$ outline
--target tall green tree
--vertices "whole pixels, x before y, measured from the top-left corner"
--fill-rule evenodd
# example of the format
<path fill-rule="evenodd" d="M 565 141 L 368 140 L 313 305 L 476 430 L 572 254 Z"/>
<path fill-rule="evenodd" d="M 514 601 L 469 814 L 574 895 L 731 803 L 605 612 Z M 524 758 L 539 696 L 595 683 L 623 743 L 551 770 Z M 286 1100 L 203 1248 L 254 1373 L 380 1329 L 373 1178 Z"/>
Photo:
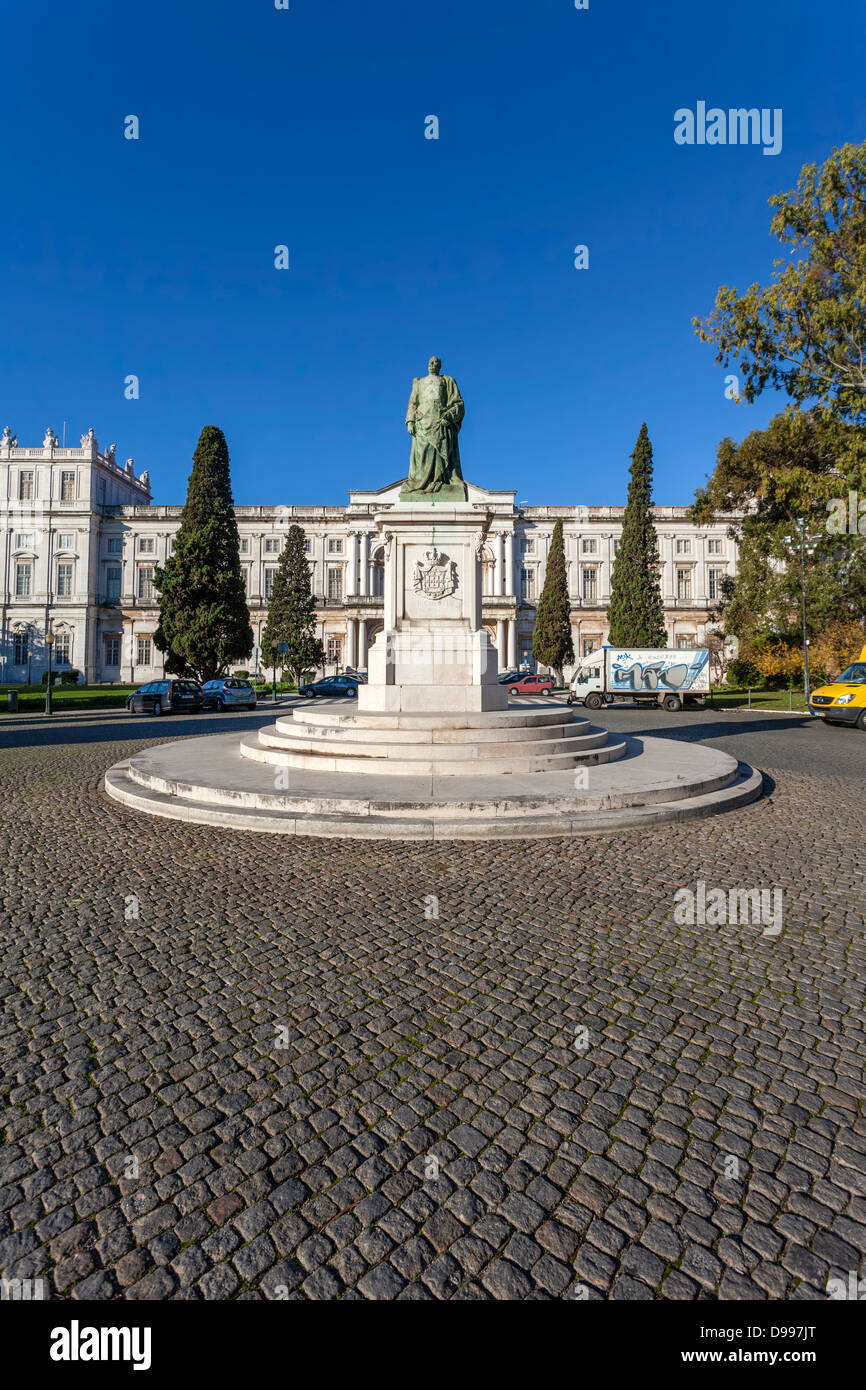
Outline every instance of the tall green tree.
<path fill-rule="evenodd" d="M 238 530 L 232 500 L 228 448 L 221 429 L 210 425 L 203 428 L 193 458 L 186 499 L 173 550 L 164 567 L 155 569 L 154 581 L 160 596 L 160 619 L 154 638 L 157 648 L 164 653 L 166 670 L 180 676 L 191 676 L 203 682 L 223 675 L 233 662 L 246 659 L 252 652 L 253 636 L 241 572 Z"/>
<path fill-rule="evenodd" d="M 558 519 L 555 524 L 547 562 L 544 586 L 537 607 L 533 636 L 533 656 L 536 661 L 555 670 L 558 684 L 562 684 L 564 664 L 573 662 L 574 658 L 562 520 Z"/>
<path fill-rule="evenodd" d="M 804 521 L 808 542 L 806 558 L 807 628 L 815 636 L 838 620 L 860 621 L 866 613 L 866 509 L 860 512 L 866 499 L 866 429 L 817 408 L 805 411 L 793 410 L 775 415 L 765 429 L 753 431 L 739 443 L 725 437 L 718 446 L 715 469 L 704 487 L 698 489 L 690 515 L 699 524 L 722 517 L 729 522 L 729 534 L 739 545 L 737 573 L 724 580 L 716 613 L 726 631 L 748 645 L 767 637 L 801 640 L 801 572 L 798 522 Z"/>
<path fill-rule="evenodd" d="M 614 563 L 608 616 L 610 629 L 609 642 L 615 647 L 666 647 L 667 636 L 660 582 L 660 567 L 658 545 L 652 514 L 653 456 L 647 426 L 643 422 L 631 458 L 630 479 L 620 544 Z"/>
<path fill-rule="evenodd" d="M 324 664 L 324 646 L 316 634 L 315 600 L 311 592 L 310 569 L 304 550 L 304 533 L 300 526 L 293 524 L 289 528 L 275 576 L 269 603 L 267 622 L 262 638 L 262 659 L 266 666 L 272 663 L 273 644 L 287 643 L 288 651 L 277 659 L 277 664 L 288 670 L 295 684 L 299 684 L 304 673 Z"/>
<path fill-rule="evenodd" d="M 772 283 L 763 288 L 756 282 L 742 294 L 726 285 L 718 289 L 714 310 L 706 320 L 693 320 L 698 337 L 717 346 L 719 364 L 737 363 L 743 378 L 742 397 L 750 403 L 767 387 L 784 390 L 796 405 L 811 403 L 842 419 L 866 424 L 866 142 L 835 149 L 822 167 L 811 164 L 802 167 L 795 190 L 771 196 L 771 231 L 781 243 L 784 255 L 775 260 Z"/>

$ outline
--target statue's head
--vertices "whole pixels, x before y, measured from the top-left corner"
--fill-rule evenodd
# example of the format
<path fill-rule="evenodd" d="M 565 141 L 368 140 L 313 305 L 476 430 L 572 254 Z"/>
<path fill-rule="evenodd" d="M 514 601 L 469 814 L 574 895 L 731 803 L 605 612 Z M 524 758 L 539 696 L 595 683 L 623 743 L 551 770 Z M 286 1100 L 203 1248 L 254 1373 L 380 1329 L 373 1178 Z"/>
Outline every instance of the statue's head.
<path fill-rule="evenodd" d="M 441 371 L 441 359 L 433 355 L 429 361 L 428 366 L 428 371 L 430 375 L 438 376 Z"/>

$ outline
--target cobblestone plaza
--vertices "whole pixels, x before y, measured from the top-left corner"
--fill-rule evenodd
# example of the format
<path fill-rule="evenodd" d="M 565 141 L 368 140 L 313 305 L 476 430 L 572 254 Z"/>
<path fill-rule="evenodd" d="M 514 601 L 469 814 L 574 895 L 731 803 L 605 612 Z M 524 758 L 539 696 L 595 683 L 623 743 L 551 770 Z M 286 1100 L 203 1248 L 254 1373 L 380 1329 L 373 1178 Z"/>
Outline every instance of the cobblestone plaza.
<path fill-rule="evenodd" d="M 173 736 L 261 722 L 261 715 L 155 725 L 118 716 L 4 722 L 0 766 L 4 796 L 2 928 L 0 1274 L 47 1279 L 52 1299 L 826 1299 L 828 1278 L 860 1270 L 866 1243 L 866 1145 L 863 1002 L 866 863 L 861 821 L 866 738 L 781 716 L 612 710 L 610 729 L 707 742 L 764 769 L 768 796 L 732 815 L 591 839 L 419 846 L 240 834 L 139 816 L 105 798 L 101 780 L 109 763 Z M 776 938 L 751 925 L 689 926 L 674 922 L 674 893 L 700 880 L 723 888 L 770 887 L 784 892 L 784 928 Z"/>

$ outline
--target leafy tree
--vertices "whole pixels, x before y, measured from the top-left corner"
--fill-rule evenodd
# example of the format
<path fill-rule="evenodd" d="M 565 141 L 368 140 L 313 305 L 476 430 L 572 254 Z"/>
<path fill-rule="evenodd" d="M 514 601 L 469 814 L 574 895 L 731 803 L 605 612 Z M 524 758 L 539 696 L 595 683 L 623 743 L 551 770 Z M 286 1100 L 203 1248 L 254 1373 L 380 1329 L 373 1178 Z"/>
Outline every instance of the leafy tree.
<path fill-rule="evenodd" d="M 155 569 L 154 581 L 160 595 L 160 619 L 154 638 L 157 648 L 166 654 L 165 669 L 179 676 L 192 676 L 204 682 L 222 676 L 233 662 L 249 657 L 254 643 L 240 567 L 238 529 L 233 507 L 227 444 L 220 428 L 208 425 L 202 430 L 193 458 L 186 499 L 173 551 L 164 567 Z"/>
<path fill-rule="evenodd" d="M 562 519 L 558 519 L 555 523 L 547 564 L 543 590 L 537 606 L 533 637 L 533 655 L 535 660 L 555 671 L 559 685 L 563 683 L 563 666 L 574 661 L 567 577 Z"/>
<path fill-rule="evenodd" d="M 738 573 L 724 580 L 715 615 L 729 632 L 749 643 L 765 633 L 801 641 L 801 572 L 798 521 L 805 521 L 808 540 L 806 559 L 807 627 L 810 635 L 817 635 L 837 619 L 860 620 L 866 610 L 866 540 L 857 530 L 839 525 L 838 514 L 842 506 L 849 517 L 866 495 L 866 430 L 818 409 L 777 414 L 765 429 L 752 432 L 739 444 L 726 437 L 718 446 L 716 466 L 705 487 L 698 489 L 691 517 L 699 523 L 727 515 L 730 535 L 739 544 Z"/>
<path fill-rule="evenodd" d="M 295 684 L 299 684 L 305 672 L 320 666 L 324 663 L 324 647 L 316 632 L 315 600 L 311 592 L 309 567 L 304 550 L 304 533 L 300 526 L 293 524 L 289 528 L 276 573 L 269 603 L 267 622 L 262 638 L 262 660 L 266 665 L 272 663 L 273 643 L 288 643 L 288 652 L 278 658 L 277 664 L 288 670 Z"/>
<path fill-rule="evenodd" d="M 659 575 L 660 565 L 657 539 L 652 514 L 653 455 L 647 427 L 643 422 L 632 457 L 628 493 L 620 545 L 614 562 L 609 610 L 610 643 L 617 647 L 666 647 L 667 637 Z"/>
<path fill-rule="evenodd" d="M 764 289 L 756 282 L 740 296 L 736 288 L 720 287 L 711 316 L 693 321 L 699 337 L 718 348 L 717 362 L 726 364 L 739 360 L 744 399 L 750 403 L 767 387 L 781 389 L 798 405 L 812 402 L 840 418 L 866 423 L 866 147 L 866 143 L 836 148 L 823 166 L 804 165 L 794 190 L 771 197 L 771 230 L 788 253 L 774 261 L 773 282 Z"/>

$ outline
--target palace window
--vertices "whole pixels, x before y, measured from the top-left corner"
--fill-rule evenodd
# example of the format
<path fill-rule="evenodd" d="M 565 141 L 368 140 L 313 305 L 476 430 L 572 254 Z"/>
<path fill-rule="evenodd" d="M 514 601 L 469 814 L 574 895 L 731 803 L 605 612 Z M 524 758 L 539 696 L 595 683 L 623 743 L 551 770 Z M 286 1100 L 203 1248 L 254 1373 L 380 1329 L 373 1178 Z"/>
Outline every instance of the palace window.
<path fill-rule="evenodd" d="M 342 638 L 339 636 L 328 636 L 327 641 L 327 662 L 338 666 L 342 664 Z"/>
<path fill-rule="evenodd" d="M 311 554 L 311 541 L 309 538 L 305 538 L 303 542 L 303 549 L 305 554 Z"/>
<path fill-rule="evenodd" d="M 152 566 L 140 566 L 138 572 L 138 600 L 149 602 L 153 600 L 153 575 L 154 571 Z"/>
<path fill-rule="evenodd" d="M 690 554 L 691 552 L 691 540 L 687 538 L 676 538 L 676 553 L 681 555 Z"/>
<path fill-rule="evenodd" d="M 331 554 L 341 555 L 343 552 L 343 542 L 342 538 L 337 538 L 333 537 L 328 539 L 328 553 Z"/>
<path fill-rule="evenodd" d="M 682 650 L 692 648 L 694 638 L 687 636 L 680 636 L 677 640 L 677 649 Z"/>
<path fill-rule="evenodd" d="M 534 601 L 535 593 L 535 572 L 534 568 L 530 568 L 522 567 L 520 573 L 521 596 L 524 601 L 530 602 Z"/>
<path fill-rule="evenodd" d="M 343 593 L 343 573 L 342 568 L 333 567 L 328 569 L 327 592 L 328 599 L 332 601 L 338 601 L 342 599 Z"/>
<path fill-rule="evenodd" d="M 13 648 L 13 665 L 25 665 L 28 659 L 29 647 L 29 631 L 22 632 L 21 631 L 14 633 Z"/>
<path fill-rule="evenodd" d="M 34 535 L 31 533 L 18 533 L 15 537 L 15 550 L 32 550 L 34 547 Z"/>
<path fill-rule="evenodd" d="M 104 663 L 106 667 L 119 667 L 121 655 L 121 640 L 120 636 L 106 636 L 104 639 Z"/>
<path fill-rule="evenodd" d="M 708 570 L 708 596 L 710 600 L 714 600 L 719 597 L 720 589 L 720 580 L 722 571 L 712 568 Z"/>
<path fill-rule="evenodd" d="M 249 542 L 248 538 L 243 537 L 239 539 L 239 553 L 244 554 L 249 554 Z"/>
<path fill-rule="evenodd" d="M 118 600 L 121 594 L 122 570 L 120 566 L 108 566 L 106 573 L 106 577 L 107 598 L 110 600 Z"/>
<path fill-rule="evenodd" d="M 139 552 L 143 554 L 151 554 L 155 553 L 155 540 L 151 537 L 141 537 L 139 540 Z"/>
<path fill-rule="evenodd" d="M 266 600 L 270 600 L 272 593 L 277 570 L 275 566 L 266 566 L 264 572 L 264 596 Z"/>
<path fill-rule="evenodd" d="M 585 567 L 582 572 L 582 597 L 584 602 L 595 602 L 597 595 L 597 573 L 595 567 Z"/>
<path fill-rule="evenodd" d="M 107 547 L 108 553 L 117 554 L 122 554 L 123 550 L 123 537 L 110 537 L 108 540 Z"/>
<path fill-rule="evenodd" d="M 31 596 L 32 582 L 32 566 L 30 562 L 19 562 L 16 566 L 16 584 L 15 589 L 16 597 L 22 598 Z"/>
<path fill-rule="evenodd" d="M 71 660 L 71 633 L 67 632 L 60 632 L 55 635 L 54 651 L 53 656 L 54 664 L 59 667 L 69 665 Z"/>
<path fill-rule="evenodd" d="M 597 554 L 597 538 L 590 537 L 592 538 L 583 538 L 582 543 L 582 554 Z"/>
<path fill-rule="evenodd" d="M 720 555 L 723 553 L 723 546 L 722 539 L 718 537 L 710 537 L 707 542 L 707 554 Z"/>
<path fill-rule="evenodd" d="M 75 543 L 74 533 L 62 533 L 58 535 L 58 550 L 73 550 Z"/>
<path fill-rule="evenodd" d="M 65 469 L 61 474 L 61 481 L 60 498 L 61 502 L 71 502 L 75 500 L 75 474 L 74 470 L 66 471 Z"/>
<path fill-rule="evenodd" d="M 582 655 L 586 656 L 597 650 L 600 644 L 599 639 L 594 637 L 584 637 L 582 641 Z"/>
<path fill-rule="evenodd" d="M 613 542 L 613 552 L 614 558 L 618 553 L 622 543 L 620 538 L 615 538 Z"/>
<path fill-rule="evenodd" d="M 690 568 L 677 568 L 677 598 L 680 600 L 691 600 L 692 596 L 692 572 Z"/>
<path fill-rule="evenodd" d="M 32 500 L 34 495 L 34 473 L 32 469 L 22 469 L 19 473 L 19 481 L 18 496 L 19 500 Z"/>
<path fill-rule="evenodd" d="M 280 539 L 277 537 L 267 537 L 264 541 L 264 553 L 271 554 L 279 553 L 280 547 Z"/>
<path fill-rule="evenodd" d="M 152 640 L 150 636 L 137 636 L 137 659 L 136 664 L 140 666 L 150 666 L 152 663 Z"/>
<path fill-rule="evenodd" d="M 57 571 L 57 597 L 69 597 L 72 595 L 73 583 L 73 564 L 68 562 L 58 564 Z"/>
<path fill-rule="evenodd" d="M 534 554 L 535 548 L 535 541 L 531 538 L 525 538 L 521 540 L 521 553 L 527 555 Z"/>

